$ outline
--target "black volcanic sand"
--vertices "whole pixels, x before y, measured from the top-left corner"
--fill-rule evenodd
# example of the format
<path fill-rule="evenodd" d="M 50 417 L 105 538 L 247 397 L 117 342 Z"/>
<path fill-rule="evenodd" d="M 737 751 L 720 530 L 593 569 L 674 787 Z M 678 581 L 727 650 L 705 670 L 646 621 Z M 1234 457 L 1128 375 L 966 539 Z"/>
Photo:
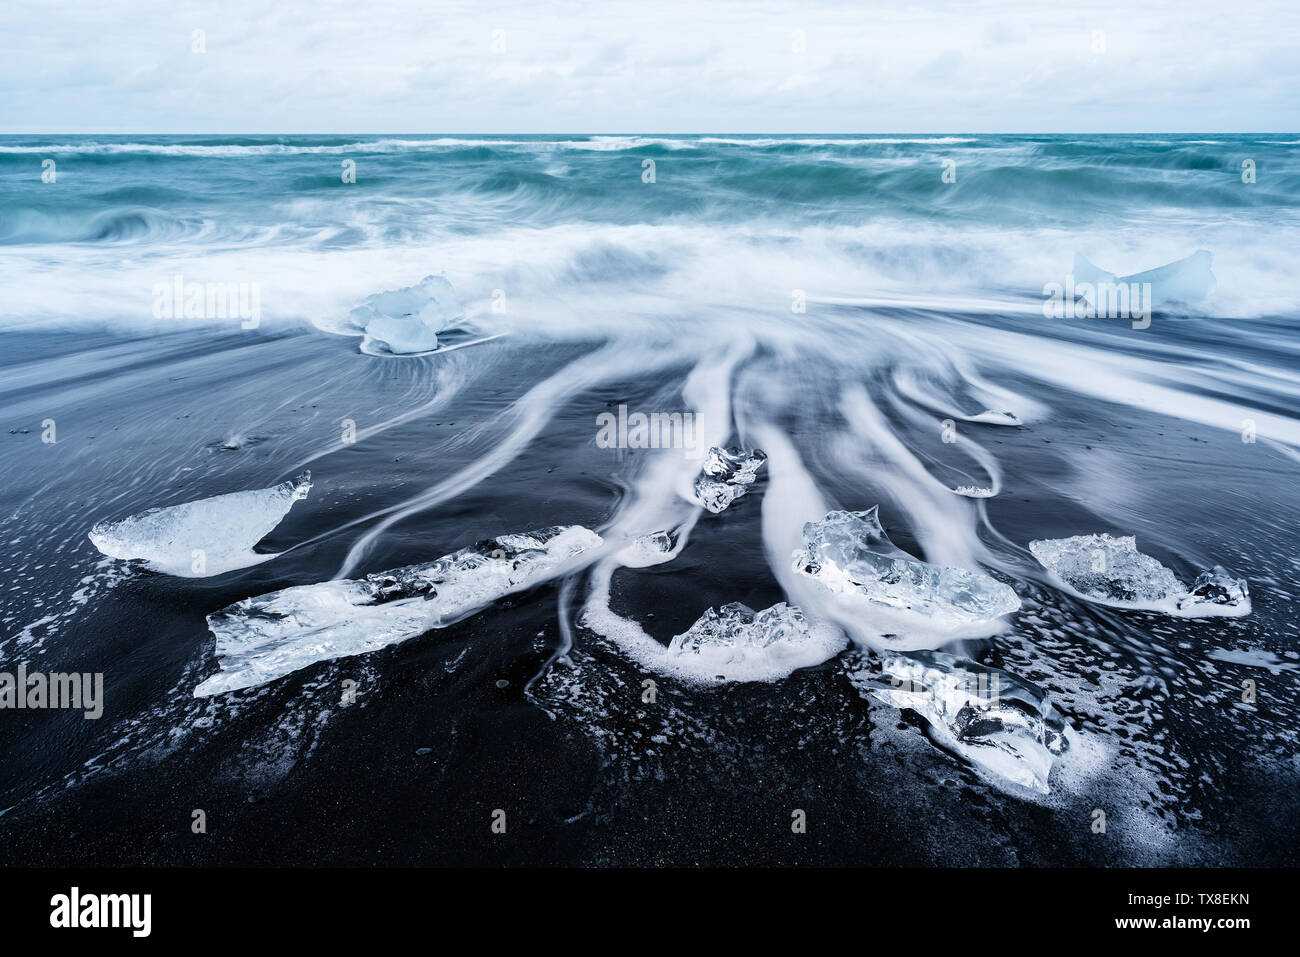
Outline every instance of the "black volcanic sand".
<path fill-rule="evenodd" d="M 414 495 L 492 450 L 501 433 L 466 434 L 590 346 L 493 343 L 432 359 L 385 360 L 357 355 L 354 339 L 243 334 L 135 339 L 12 336 L 0 388 L 0 572 L 5 578 L 0 669 L 104 671 L 107 707 L 99 722 L 62 712 L 0 712 L 0 840 L 12 865 L 437 864 L 1296 865 L 1298 816 L 1296 621 L 1295 462 L 1212 429 L 1056 395 L 1049 403 L 1077 414 L 1030 426 L 977 432 L 1005 469 L 1005 489 L 987 504 L 989 523 L 1013 544 L 1089 531 L 1138 532 L 1140 545 L 1188 579 L 1199 562 L 1220 561 L 1251 582 L 1255 613 L 1243 620 L 1184 621 L 1092 608 L 1034 583 L 1016 583 L 1026 603 L 1007 634 L 968 650 L 1044 686 L 1093 749 L 1071 749 L 1064 762 L 1092 768 L 1056 780 L 1047 799 L 1006 793 L 930 741 L 923 720 L 861 698 L 844 675 L 851 653 L 778 682 L 701 690 L 644 671 L 577 624 L 571 655 L 539 676 L 559 641 L 560 582 L 512 596 L 461 623 L 366 656 L 316 664 L 261 689 L 196 700 L 192 688 L 216 669 L 205 615 L 251 594 L 333 578 L 364 524 L 322 537 L 254 568 L 200 581 L 106 566 L 84 534 L 96 520 L 284 480 L 302 458 L 332 447 L 346 417 L 363 429 L 434 399 L 438 374 L 463 374 L 469 381 L 447 405 L 310 462 L 315 487 L 260 547 L 278 552 Z M 641 453 L 595 448 L 596 414 L 658 394 L 662 381 L 603 386 L 570 399 L 522 454 L 467 492 L 395 525 L 354 574 L 433 559 L 484 537 L 546 525 L 607 522 Z M 763 554 L 759 519 L 767 487 L 764 479 L 723 515 L 703 516 L 682 556 L 665 566 L 616 574 L 612 605 L 667 643 L 709 607 L 740 600 L 758 609 L 784 599 Z M 1142 494 L 1098 516 L 1076 492 L 1119 468 L 1139 474 Z M 807 463 L 837 505 L 861 509 L 881 501 L 880 491 L 843 482 Z M 1266 649 L 1288 663 L 1276 671 L 1209 660 L 1210 649 Z M 1202 543 L 1204 555 L 1161 550 L 1161 526 Z M 58 421 L 58 444 L 40 443 L 41 419 Z M 885 527 L 903 548 L 914 545 L 881 506 Z M 1257 681 L 1258 703 L 1240 704 L 1242 680 Z M 1107 809 L 1107 834 L 1091 831 L 1094 808 Z M 807 812 L 807 834 L 791 833 L 792 810 Z M 206 811 L 207 834 L 191 833 L 192 810 Z M 657 681 L 656 703 L 641 702 L 643 678 Z M 491 832 L 493 810 L 506 811 L 506 834 Z M 341 703 L 344 680 L 358 682 L 356 702 Z M 584 576 L 575 577 L 571 607 L 581 603 Z"/>

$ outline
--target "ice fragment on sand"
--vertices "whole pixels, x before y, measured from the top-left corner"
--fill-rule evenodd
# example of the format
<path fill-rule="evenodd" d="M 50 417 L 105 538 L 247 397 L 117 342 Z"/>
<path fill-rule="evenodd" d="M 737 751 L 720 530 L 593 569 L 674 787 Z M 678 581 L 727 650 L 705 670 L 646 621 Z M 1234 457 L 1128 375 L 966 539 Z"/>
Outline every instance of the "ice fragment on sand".
<path fill-rule="evenodd" d="M 1243 616 L 1251 610 L 1247 582 L 1243 579 L 1234 579 L 1223 566 L 1216 565 L 1212 570 L 1203 572 L 1195 580 L 1188 594 L 1180 598 L 1178 607 L 1181 611 L 1188 612 L 1198 611 L 1203 614 L 1214 614 L 1209 609 L 1216 607 L 1231 609 L 1241 608 Z"/>
<path fill-rule="evenodd" d="M 968 418 L 970 422 L 1012 426 L 1017 426 L 1022 424 L 1021 420 L 1013 412 L 986 410 Z"/>
<path fill-rule="evenodd" d="M 450 283 L 444 277 L 433 275 L 412 286 L 370 295 L 351 311 L 350 319 L 359 328 L 364 329 L 363 351 L 406 355 L 433 351 L 438 348 L 438 334 L 462 316 L 462 308 Z"/>
<path fill-rule="evenodd" d="M 601 536 L 581 526 L 557 526 L 483 541 L 433 561 L 373 574 L 359 580 L 339 580 L 293 587 L 238 602 L 208 616 L 208 625 L 216 639 L 216 655 L 222 670 L 196 687 L 195 696 L 205 696 L 262 684 L 319 661 L 365 653 L 406 640 L 431 629 L 448 626 L 509 593 L 530 587 L 564 572 L 583 553 L 602 545 Z"/>
<path fill-rule="evenodd" d="M 844 648 L 845 640 L 837 628 L 822 624 L 810 624 L 797 607 L 782 602 L 757 612 L 742 603 L 730 603 L 717 610 L 710 607 L 688 631 L 673 638 L 668 647 L 668 657 L 691 671 L 705 672 L 734 681 L 770 681 L 785 677 L 795 669 L 820 664 Z"/>
<path fill-rule="evenodd" d="M 694 491 L 697 501 L 712 513 L 719 513 L 726 509 L 733 501 L 747 493 L 751 484 L 755 481 L 758 469 L 766 462 L 767 454 L 761 450 L 747 450 L 735 447 L 711 447 L 708 453 L 700 474 L 695 480 Z"/>
<path fill-rule="evenodd" d="M 870 663 L 847 673 L 860 692 L 895 708 L 913 710 L 929 723 L 938 742 L 981 768 L 1006 781 L 1044 793 L 1049 790 L 1049 776 L 1054 759 L 1068 748 L 1067 723 L 1053 706 L 1047 691 L 1005 671 L 942 652 L 887 653 L 878 672 Z"/>
<path fill-rule="evenodd" d="M 617 558 L 621 565 L 634 568 L 647 567 L 664 563 L 671 557 L 673 551 L 677 546 L 678 537 L 667 531 L 662 530 L 640 536 L 634 539 L 618 553 Z"/>
<path fill-rule="evenodd" d="M 88 534 L 93 544 L 106 556 L 122 559 L 140 559 L 156 571 L 182 577 L 206 577 L 263 562 L 276 555 L 252 552 L 252 548 L 280 523 L 296 501 L 305 498 L 311 486 L 309 471 L 299 477 L 269 488 L 224 494 L 178 505 L 151 509 L 121 520 L 96 524 Z"/>
<path fill-rule="evenodd" d="M 1221 565 L 1201 574 L 1190 589 L 1159 561 L 1137 550 L 1134 536 L 1117 537 L 1106 534 L 1098 534 L 1029 542 L 1030 552 L 1058 581 L 1078 596 L 1116 607 L 1155 611 L 1182 617 L 1243 616 L 1250 613 L 1251 607 L 1246 581 L 1232 577 Z"/>
<path fill-rule="evenodd" d="M 821 521 L 806 523 L 803 529 L 803 548 L 793 552 L 793 570 L 808 575 L 830 591 L 886 606 L 918 613 L 939 624 L 959 624 L 987 621 L 1017 610 L 1021 603 L 1013 588 L 983 573 L 925 563 L 909 556 L 890 543 L 878 520 L 878 506 L 864 512 L 832 511 Z"/>

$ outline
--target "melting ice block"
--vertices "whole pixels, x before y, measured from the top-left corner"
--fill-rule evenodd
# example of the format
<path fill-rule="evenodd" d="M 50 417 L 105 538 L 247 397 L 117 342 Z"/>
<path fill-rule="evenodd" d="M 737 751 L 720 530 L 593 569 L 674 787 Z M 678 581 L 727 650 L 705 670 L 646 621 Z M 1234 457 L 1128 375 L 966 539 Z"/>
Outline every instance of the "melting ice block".
<path fill-rule="evenodd" d="M 441 276 L 432 275 L 412 286 L 370 295 L 351 311 L 350 319 L 358 328 L 365 329 L 362 351 L 406 355 L 433 351 L 438 348 L 438 334 L 462 316 L 462 308 L 449 281 Z"/>
<path fill-rule="evenodd" d="M 208 625 L 216 639 L 216 654 L 221 670 L 195 688 L 195 696 L 206 696 L 263 684 L 319 661 L 365 653 L 406 640 L 431 629 L 448 626 L 509 593 L 525 589 L 564 572 L 579 555 L 602 544 L 601 536 L 581 526 L 557 526 L 483 541 L 431 562 L 368 575 L 365 579 L 332 581 L 293 587 L 238 602 L 208 616 Z"/>
<path fill-rule="evenodd" d="M 986 410 L 969 417 L 969 421 L 979 423 L 1010 426 L 1019 426 L 1023 422 L 1013 412 Z"/>
<path fill-rule="evenodd" d="M 991 488 L 966 485 L 957 487 L 951 490 L 955 493 L 970 498 L 986 498 L 991 497 L 995 494 Z"/>
<path fill-rule="evenodd" d="M 808 623 L 799 608 L 782 602 L 758 612 L 741 603 L 730 603 L 717 610 L 710 608 L 688 631 L 672 638 L 667 654 L 677 668 L 734 681 L 774 681 L 787 676 L 795 669 L 819 664 L 839 652 L 847 642 L 838 629 L 828 625 Z"/>
<path fill-rule="evenodd" d="M 1017 610 L 1021 603 L 1013 588 L 982 573 L 925 563 L 907 555 L 890 542 L 879 522 L 877 505 L 864 512 L 832 511 L 821 521 L 806 523 L 803 529 L 803 548 L 793 552 L 793 570 L 809 576 L 832 592 L 876 604 L 917 613 L 941 626 L 988 621 Z"/>
<path fill-rule="evenodd" d="M 747 493 L 751 484 L 755 481 L 758 469 L 766 462 L 767 454 L 761 450 L 746 450 L 734 447 L 711 447 L 708 453 L 700 474 L 695 480 L 694 493 L 698 502 L 715 515 L 726 509 L 733 501 Z"/>
<path fill-rule="evenodd" d="M 1186 258 L 1140 273 L 1119 277 L 1096 266 L 1081 254 L 1076 253 L 1072 274 L 1076 284 L 1089 284 L 1095 287 L 1099 284 L 1150 284 L 1151 304 L 1160 305 L 1172 303 L 1197 303 L 1215 289 L 1216 280 L 1212 270 L 1213 255 L 1207 250 L 1200 250 Z"/>
<path fill-rule="evenodd" d="M 208 577 L 275 558 L 275 554 L 252 552 L 253 546 L 278 526 L 295 502 L 306 497 L 311 485 L 309 471 L 294 479 L 266 489 L 229 493 L 174 506 L 154 508 L 115 522 L 100 522 L 89 532 L 90 541 L 105 555 L 120 559 L 140 559 L 156 571 L 180 577 Z"/>
<path fill-rule="evenodd" d="M 849 679 L 864 694 L 895 708 L 913 710 L 930 724 L 939 743 L 983 769 L 1011 783 L 1045 793 L 1049 790 L 1049 776 L 1054 759 L 1068 749 L 1067 724 L 1051 703 L 1048 692 L 1005 671 L 942 652 L 887 653 L 878 672 L 870 663 L 848 672 Z"/>
<path fill-rule="evenodd" d="M 643 535 L 634 539 L 617 554 L 618 561 L 625 567 L 638 568 L 662 564 L 670 559 L 678 541 L 678 536 L 669 531 L 662 530 Z"/>
<path fill-rule="evenodd" d="M 1245 580 L 1233 578 L 1221 565 L 1200 574 L 1190 589 L 1157 560 L 1138 551 L 1134 536 L 1116 537 L 1104 534 L 1029 542 L 1030 551 L 1058 582 L 1078 596 L 1115 607 L 1154 611 L 1187 618 L 1223 616 L 1240 617 L 1251 613 L 1251 604 Z"/>

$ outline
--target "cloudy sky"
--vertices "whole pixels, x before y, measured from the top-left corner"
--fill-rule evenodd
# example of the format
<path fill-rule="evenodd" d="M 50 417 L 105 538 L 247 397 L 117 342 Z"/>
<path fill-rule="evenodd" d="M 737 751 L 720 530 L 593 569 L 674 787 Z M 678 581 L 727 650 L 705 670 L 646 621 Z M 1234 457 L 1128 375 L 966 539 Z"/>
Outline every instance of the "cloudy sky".
<path fill-rule="evenodd" d="M 150 0 L 3 0 L 0 9 L 0 132 L 779 132 L 1296 131 L 1300 126 L 1300 5 L 1293 0 L 1258 0 L 1230 5 L 1202 0 L 1069 4 L 999 0 L 875 4 L 834 0 L 631 0 L 446 3 L 399 0 L 226 0 L 220 3 Z"/>

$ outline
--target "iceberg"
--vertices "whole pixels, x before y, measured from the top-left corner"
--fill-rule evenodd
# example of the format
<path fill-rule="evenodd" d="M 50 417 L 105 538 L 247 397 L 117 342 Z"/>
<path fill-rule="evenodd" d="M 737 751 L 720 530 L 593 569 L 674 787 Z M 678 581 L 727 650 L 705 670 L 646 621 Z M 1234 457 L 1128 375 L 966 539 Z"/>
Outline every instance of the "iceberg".
<path fill-rule="evenodd" d="M 414 285 L 369 296 L 350 312 L 350 321 L 365 332 L 362 351 L 379 354 L 410 355 L 438 350 L 438 334 L 462 317 L 462 307 L 449 281 L 443 276 L 431 275 Z"/>
<path fill-rule="evenodd" d="M 747 450 L 735 447 L 711 447 L 701 470 L 694 483 L 694 494 L 697 501 L 713 514 L 721 513 L 734 501 L 748 492 L 750 485 L 755 481 L 758 469 L 766 462 L 767 456 L 761 449 Z"/>
<path fill-rule="evenodd" d="M 1002 780 L 1043 793 L 1049 792 L 1049 777 L 1054 760 L 1068 749 L 1068 724 L 1052 705 L 1048 692 L 1010 673 L 944 652 L 887 653 L 878 672 L 867 665 L 848 671 L 848 677 L 860 693 L 895 708 L 912 710 L 929 723 L 939 744 Z"/>
<path fill-rule="evenodd" d="M 952 489 L 954 493 L 970 498 L 986 498 L 993 497 L 995 493 L 991 488 L 966 485 L 957 487 Z"/>
<path fill-rule="evenodd" d="M 1232 577 L 1221 565 L 1200 574 L 1189 588 L 1159 561 L 1138 551 L 1134 536 L 1119 537 L 1099 534 L 1075 536 L 1063 539 L 1030 541 L 1028 548 L 1041 565 L 1068 591 L 1082 598 L 1119 608 L 1154 611 L 1181 617 L 1241 617 L 1250 613 L 1251 605 L 1247 582 Z"/>
<path fill-rule="evenodd" d="M 983 573 L 925 563 L 906 554 L 890 542 L 879 522 L 877 505 L 864 512 L 833 511 L 817 522 L 809 522 L 803 526 L 803 548 L 793 551 L 793 570 L 808 576 L 833 593 L 875 604 L 917 613 L 942 626 L 988 621 L 1017 610 L 1021 602 L 1013 588 Z"/>
<path fill-rule="evenodd" d="M 580 555 L 603 544 L 599 535 L 581 526 L 558 526 L 486 540 L 433 561 L 372 574 L 358 580 L 339 580 L 293 587 L 237 602 L 208 616 L 208 625 L 216 640 L 216 654 L 221 670 L 200 684 L 193 692 L 197 698 L 260 685 L 320 661 L 361 654 L 395 644 L 433 629 L 449 626 L 509 593 L 526 589 L 563 573 Z"/>
<path fill-rule="evenodd" d="M 1151 302 L 1155 304 L 1182 303 L 1197 303 L 1215 289 L 1216 281 L 1212 271 L 1213 254 L 1206 250 L 1200 250 L 1190 256 L 1157 268 L 1122 277 L 1097 267 L 1081 254 L 1076 253 L 1072 275 L 1076 286 L 1090 283 L 1094 288 L 1099 284 L 1150 284 Z"/>
<path fill-rule="evenodd" d="M 830 625 L 809 623 L 799 608 L 781 602 L 758 612 L 741 603 L 732 602 L 717 610 L 710 607 L 686 633 L 675 636 L 668 645 L 667 653 L 671 668 L 733 681 L 774 681 L 786 677 L 795 669 L 817 665 L 839 652 L 847 643 L 841 632 Z"/>
<path fill-rule="evenodd" d="M 256 553 L 251 549 L 280 523 L 295 502 L 305 498 L 311 487 L 310 472 L 305 472 L 296 479 L 269 488 L 229 493 L 173 506 L 150 509 L 122 520 L 97 523 L 88 534 L 91 541 L 105 556 L 127 560 L 142 560 L 153 570 L 179 577 L 209 577 L 276 558 L 274 553 Z"/>

